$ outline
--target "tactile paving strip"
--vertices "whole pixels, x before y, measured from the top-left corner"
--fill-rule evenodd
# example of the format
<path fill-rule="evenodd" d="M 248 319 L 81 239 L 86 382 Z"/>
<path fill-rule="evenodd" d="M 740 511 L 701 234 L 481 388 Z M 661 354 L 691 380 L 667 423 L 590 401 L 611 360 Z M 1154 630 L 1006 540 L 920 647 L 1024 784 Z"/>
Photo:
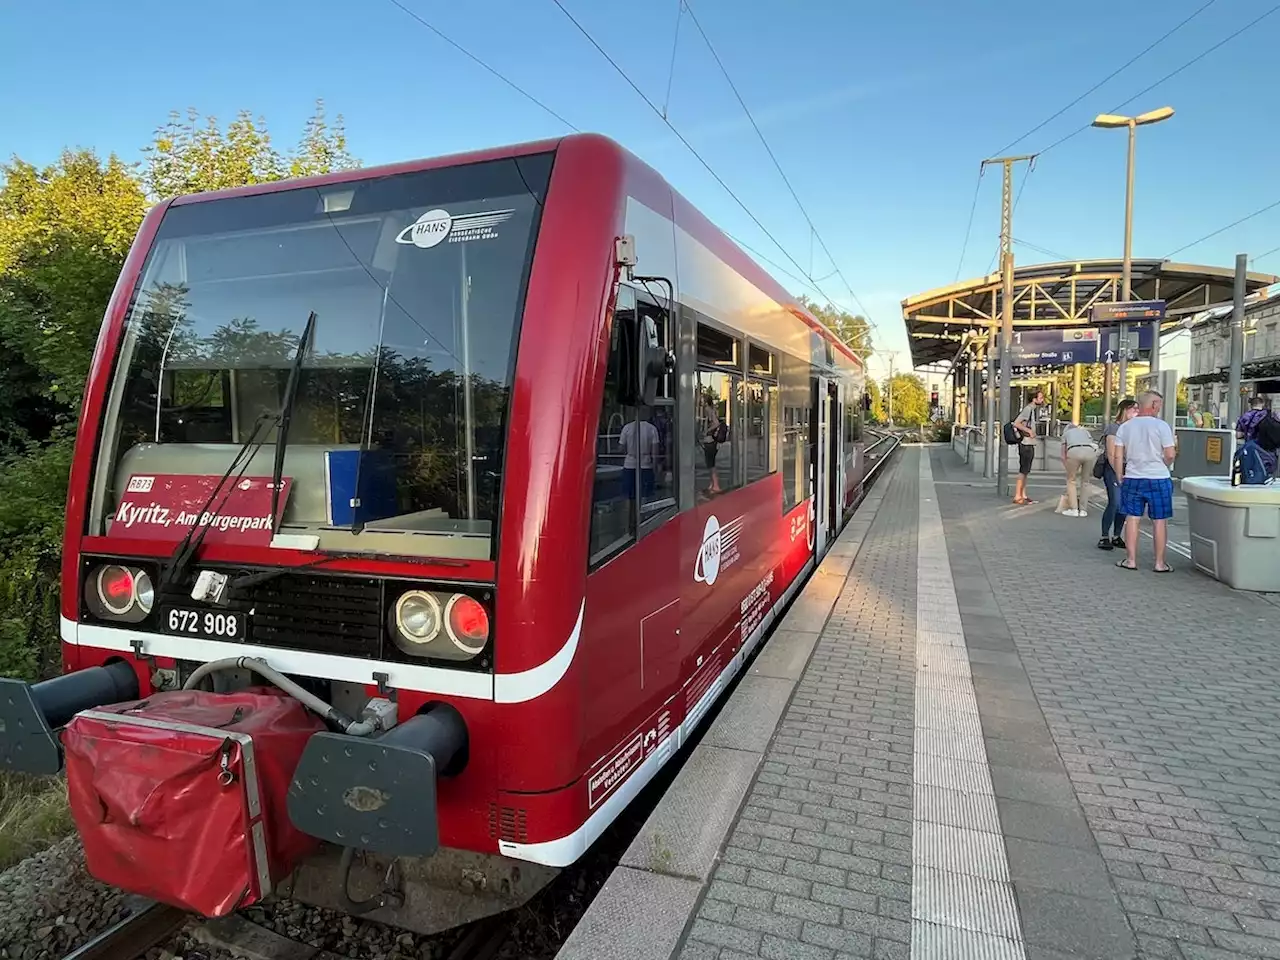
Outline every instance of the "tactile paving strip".
<path fill-rule="evenodd" d="M 921 499 L 917 551 L 917 632 L 913 766 L 912 960 L 1027 960 L 982 733 L 955 590 L 927 450 L 919 459 Z"/>
<path fill-rule="evenodd" d="M 1022 960 L 1025 956 L 1023 945 L 1017 941 L 941 924 L 918 921 L 913 923 L 911 953 L 912 957 L 926 957 L 932 960 Z"/>

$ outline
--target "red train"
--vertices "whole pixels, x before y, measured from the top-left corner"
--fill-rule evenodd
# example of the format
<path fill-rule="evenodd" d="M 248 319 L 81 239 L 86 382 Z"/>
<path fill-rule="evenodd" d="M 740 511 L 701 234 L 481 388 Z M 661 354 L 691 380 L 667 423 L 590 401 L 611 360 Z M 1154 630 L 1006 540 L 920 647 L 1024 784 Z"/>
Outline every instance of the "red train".
<path fill-rule="evenodd" d="M 693 730 L 843 524 L 862 492 L 862 362 L 647 165 L 602 136 L 577 137 L 176 199 L 153 208 L 143 223 L 105 316 L 84 402 L 67 507 L 61 618 L 66 675 L 40 685 L 0 681 L 0 767 L 66 771 L 91 871 L 111 883 L 212 914 L 243 906 L 283 883 L 298 896 L 369 910 L 426 930 L 513 905 L 579 858 Z M 408 864 L 358 903 L 347 892 L 352 862 Z"/>

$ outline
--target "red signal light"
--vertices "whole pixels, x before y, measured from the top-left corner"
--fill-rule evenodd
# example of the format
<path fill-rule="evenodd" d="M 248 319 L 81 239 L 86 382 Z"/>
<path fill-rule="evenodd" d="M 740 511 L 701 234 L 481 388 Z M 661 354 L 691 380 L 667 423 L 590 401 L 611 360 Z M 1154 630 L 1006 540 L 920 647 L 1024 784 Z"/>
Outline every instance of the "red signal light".
<path fill-rule="evenodd" d="M 489 616 L 483 605 L 474 599 L 464 595 L 456 595 L 449 604 L 448 617 L 450 630 L 459 645 L 471 652 L 478 652 L 487 641 L 490 629 Z"/>
<path fill-rule="evenodd" d="M 126 568 L 118 566 L 110 566 L 103 569 L 98 580 L 99 592 L 104 605 L 113 612 L 126 612 L 133 602 L 135 585 L 133 575 Z"/>

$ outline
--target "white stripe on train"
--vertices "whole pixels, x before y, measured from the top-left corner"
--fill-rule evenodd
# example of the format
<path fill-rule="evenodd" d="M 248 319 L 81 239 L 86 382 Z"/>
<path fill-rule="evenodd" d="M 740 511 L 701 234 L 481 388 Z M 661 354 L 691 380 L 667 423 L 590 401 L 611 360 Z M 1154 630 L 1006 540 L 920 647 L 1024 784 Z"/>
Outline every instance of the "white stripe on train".
<path fill-rule="evenodd" d="M 386 673 L 388 686 L 412 691 L 509 703 L 523 703 L 547 693 L 565 676 L 575 656 L 582 628 L 585 606 L 583 600 L 573 630 L 559 650 L 542 664 L 516 673 L 491 675 L 422 665 L 360 659 L 336 655 L 240 643 L 174 636 L 61 619 L 61 637 L 67 643 L 127 653 L 134 652 L 134 643 L 141 643 L 144 654 L 203 662 L 240 656 L 260 658 L 282 673 L 364 684 L 374 683 L 372 672 Z"/>

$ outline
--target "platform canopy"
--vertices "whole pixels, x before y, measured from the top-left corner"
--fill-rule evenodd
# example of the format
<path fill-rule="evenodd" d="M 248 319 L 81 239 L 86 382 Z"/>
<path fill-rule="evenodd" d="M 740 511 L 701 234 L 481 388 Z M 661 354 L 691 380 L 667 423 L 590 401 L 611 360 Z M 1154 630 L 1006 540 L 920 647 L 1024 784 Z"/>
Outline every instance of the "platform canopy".
<path fill-rule="evenodd" d="M 908 297 L 902 301 L 902 314 L 908 335 L 914 367 L 945 363 L 986 344 L 993 323 L 999 323 L 1002 309 L 1001 278 L 999 272 Z M 1013 307 L 1015 329 L 1091 326 L 1091 309 L 1095 304 L 1123 300 L 1122 260 L 1084 260 L 1019 266 L 1014 270 Z M 1132 300 L 1166 300 L 1166 327 L 1175 326 L 1184 318 L 1233 301 L 1234 268 L 1194 265 L 1162 260 L 1134 260 L 1131 273 Z M 1247 273 L 1248 293 L 1280 281 L 1273 274 Z"/>

